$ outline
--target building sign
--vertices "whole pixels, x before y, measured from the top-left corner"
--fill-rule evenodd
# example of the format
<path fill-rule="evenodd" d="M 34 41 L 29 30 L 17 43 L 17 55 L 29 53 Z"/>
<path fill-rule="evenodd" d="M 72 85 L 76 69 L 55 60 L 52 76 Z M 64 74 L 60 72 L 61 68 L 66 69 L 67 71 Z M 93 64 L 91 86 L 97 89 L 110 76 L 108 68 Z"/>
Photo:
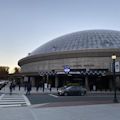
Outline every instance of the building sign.
<path fill-rule="evenodd" d="M 120 72 L 120 62 L 118 61 L 116 62 L 115 63 L 115 72 Z"/>
<path fill-rule="evenodd" d="M 116 61 L 115 64 L 115 72 L 120 72 L 120 62 L 118 61 Z M 113 70 L 114 64 L 112 62 L 111 67 L 111 72 L 113 72 Z"/>
<path fill-rule="evenodd" d="M 65 73 L 69 73 L 70 71 L 70 67 L 67 65 L 64 66 L 64 71 Z"/>

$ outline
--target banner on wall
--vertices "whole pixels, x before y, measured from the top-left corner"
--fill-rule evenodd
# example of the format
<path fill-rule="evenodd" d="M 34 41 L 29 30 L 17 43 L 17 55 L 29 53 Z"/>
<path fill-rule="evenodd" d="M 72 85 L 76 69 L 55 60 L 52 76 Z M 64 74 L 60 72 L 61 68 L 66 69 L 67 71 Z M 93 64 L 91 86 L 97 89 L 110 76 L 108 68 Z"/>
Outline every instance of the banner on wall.
<path fill-rule="evenodd" d="M 115 63 L 115 72 L 120 72 L 120 62 L 118 61 L 116 62 Z"/>

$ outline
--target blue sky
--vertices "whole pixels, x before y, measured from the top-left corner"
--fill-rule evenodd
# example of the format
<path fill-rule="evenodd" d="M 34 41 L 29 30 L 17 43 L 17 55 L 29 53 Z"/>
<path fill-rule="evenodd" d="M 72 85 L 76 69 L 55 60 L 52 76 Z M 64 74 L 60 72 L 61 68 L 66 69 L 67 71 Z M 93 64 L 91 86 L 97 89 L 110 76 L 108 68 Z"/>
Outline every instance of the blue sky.
<path fill-rule="evenodd" d="M 27 56 L 27 54 L 35 49 L 41 45 L 52 39 L 68 33 L 89 29 L 105 29 L 120 30 L 120 0 L 0 0 L 0 57 L 0 66 L 9 66 L 12 70 L 17 64 L 18 60 L 26 56 Z"/>

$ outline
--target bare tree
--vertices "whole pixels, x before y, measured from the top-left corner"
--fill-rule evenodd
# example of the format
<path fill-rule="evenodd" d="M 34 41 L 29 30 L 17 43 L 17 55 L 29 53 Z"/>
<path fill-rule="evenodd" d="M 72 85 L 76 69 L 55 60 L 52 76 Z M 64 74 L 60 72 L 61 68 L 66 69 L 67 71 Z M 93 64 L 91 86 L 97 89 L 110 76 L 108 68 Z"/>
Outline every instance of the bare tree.
<path fill-rule="evenodd" d="M 0 66 L 0 74 L 9 74 L 9 67 L 7 66 Z"/>
<path fill-rule="evenodd" d="M 14 69 L 14 73 L 20 73 L 20 68 L 19 67 L 15 67 Z"/>

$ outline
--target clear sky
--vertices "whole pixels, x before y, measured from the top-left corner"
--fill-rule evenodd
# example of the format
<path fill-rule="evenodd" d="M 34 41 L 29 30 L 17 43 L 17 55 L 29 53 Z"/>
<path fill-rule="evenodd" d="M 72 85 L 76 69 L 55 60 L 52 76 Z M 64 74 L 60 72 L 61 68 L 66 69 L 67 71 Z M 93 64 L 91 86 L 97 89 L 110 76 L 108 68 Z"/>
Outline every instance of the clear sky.
<path fill-rule="evenodd" d="M 18 60 L 26 56 L 35 49 L 41 45 L 54 38 L 58 37 L 67 33 L 89 29 L 105 29 L 120 30 L 120 0 L 0 0 L 0 66 L 8 66 L 12 69 L 14 68 L 13 67 L 17 66 Z"/>

